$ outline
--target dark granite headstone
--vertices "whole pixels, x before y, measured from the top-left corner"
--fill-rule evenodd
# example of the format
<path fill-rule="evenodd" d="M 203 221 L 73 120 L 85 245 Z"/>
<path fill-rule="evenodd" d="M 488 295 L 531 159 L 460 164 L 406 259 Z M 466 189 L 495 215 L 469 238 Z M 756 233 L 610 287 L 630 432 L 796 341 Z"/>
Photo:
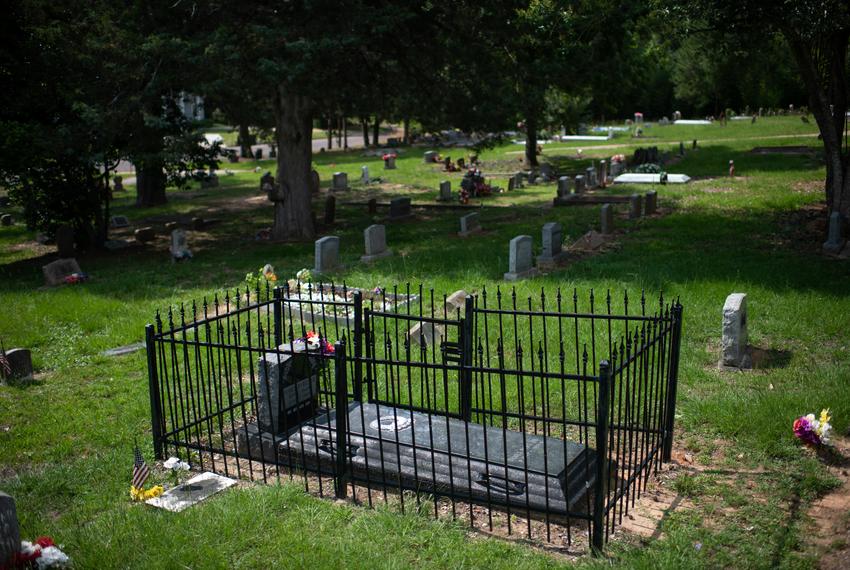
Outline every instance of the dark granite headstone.
<path fill-rule="evenodd" d="M 110 217 L 110 227 L 115 228 L 124 228 L 129 227 L 130 223 L 127 217 L 122 215 L 118 215 Z"/>
<path fill-rule="evenodd" d="M 6 493 L 0 492 L 0 568 L 11 568 L 16 554 L 20 551 L 21 545 L 19 524 L 17 518 L 16 508 L 14 499 Z"/>
<path fill-rule="evenodd" d="M 10 380 L 26 381 L 31 380 L 33 376 L 33 370 L 31 350 L 22 348 L 14 348 L 9 350 L 5 353 L 9 363 L 11 370 L 9 377 Z"/>
<path fill-rule="evenodd" d="M 65 225 L 63 224 L 58 227 L 55 234 L 55 240 L 57 245 L 58 253 L 61 258 L 69 258 L 74 257 L 75 253 L 74 240 L 74 229 L 69 225 Z"/>
<path fill-rule="evenodd" d="M 389 218 L 392 220 L 406 219 L 412 216 L 411 207 L 411 199 L 407 197 L 401 197 L 391 200 Z"/>
<path fill-rule="evenodd" d="M 113 178 L 113 190 L 116 192 L 124 191 L 125 190 L 123 186 L 123 177 L 121 176 L 116 176 L 114 177 Z"/>
<path fill-rule="evenodd" d="M 138 228 L 134 233 L 134 236 L 137 241 L 141 243 L 147 243 L 152 241 L 156 238 L 156 234 L 153 228 L 149 227 Z"/>
<path fill-rule="evenodd" d="M 200 217 L 194 217 L 191 221 L 191 228 L 196 231 L 200 231 L 204 229 L 205 225 L 206 225 L 204 219 Z"/>
<path fill-rule="evenodd" d="M 13 217 L 9 214 L 2 214 L 4 215 L 0 215 L 0 226 L 11 226 L 13 223 Z"/>
<path fill-rule="evenodd" d="M 368 202 L 368 214 L 373 215 L 377 213 L 377 199 L 373 198 L 371 198 Z"/>
<path fill-rule="evenodd" d="M 333 224 L 335 220 L 335 206 L 336 198 L 332 195 L 327 197 L 325 203 L 324 218 L 324 222 L 326 225 Z"/>

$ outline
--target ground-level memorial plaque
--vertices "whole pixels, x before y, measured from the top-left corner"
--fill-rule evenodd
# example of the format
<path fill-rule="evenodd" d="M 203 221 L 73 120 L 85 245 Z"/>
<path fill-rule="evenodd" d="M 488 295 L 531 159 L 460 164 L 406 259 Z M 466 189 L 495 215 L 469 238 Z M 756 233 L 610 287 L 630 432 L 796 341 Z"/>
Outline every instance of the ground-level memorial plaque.
<path fill-rule="evenodd" d="M 236 484 L 236 480 L 210 472 L 204 472 L 169 490 L 157 497 L 147 500 L 146 504 L 174 512 L 180 512 L 191 506 L 200 502 L 219 492 Z"/>

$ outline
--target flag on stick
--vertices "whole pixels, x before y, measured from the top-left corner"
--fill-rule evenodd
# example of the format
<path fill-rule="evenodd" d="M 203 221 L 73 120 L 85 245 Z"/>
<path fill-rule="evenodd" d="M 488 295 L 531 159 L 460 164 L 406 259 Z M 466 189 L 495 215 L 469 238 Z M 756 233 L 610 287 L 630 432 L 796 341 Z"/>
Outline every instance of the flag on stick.
<path fill-rule="evenodd" d="M 131 485 L 137 489 L 141 489 L 149 475 L 149 469 L 141 454 L 137 444 L 135 444 L 134 451 L 134 465 Z"/>

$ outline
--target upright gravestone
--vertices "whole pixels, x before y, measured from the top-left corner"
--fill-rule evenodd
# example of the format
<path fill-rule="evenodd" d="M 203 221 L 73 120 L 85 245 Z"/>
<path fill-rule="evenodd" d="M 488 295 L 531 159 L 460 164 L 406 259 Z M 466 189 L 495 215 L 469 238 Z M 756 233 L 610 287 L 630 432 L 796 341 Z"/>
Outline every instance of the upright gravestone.
<path fill-rule="evenodd" d="M 590 189 L 596 188 L 597 184 L 596 176 L 597 178 L 596 169 L 593 165 L 585 169 L 585 182 L 589 190 Z"/>
<path fill-rule="evenodd" d="M 113 179 L 113 191 L 118 192 L 124 191 L 123 182 L 123 177 L 121 176 L 114 176 Z"/>
<path fill-rule="evenodd" d="M 0 226 L 11 226 L 13 223 L 13 217 L 9 214 L 2 214 L 4 215 L 0 215 Z"/>
<path fill-rule="evenodd" d="M 629 219 L 636 219 L 640 217 L 642 212 L 642 202 L 640 194 L 631 194 L 629 201 L 630 206 L 629 213 Z"/>
<path fill-rule="evenodd" d="M 461 229 L 458 235 L 462 237 L 466 237 L 475 233 L 479 233 L 481 229 L 479 213 L 475 212 L 465 215 L 460 218 L 460 223 Z"/>
<path fill-rule="evenodd" d="M 0 568 L 8 568 L 17 567 L 15 564 L 16 555 L 20 552 L 21 544 L 19 524 L 17 518 L 16 507 L 14 499 L 7 494 L 0 491 Z"/>
<path fill-rule="evenodd" d="M 459 169 L 463 170 L 466 166 L 465 159 L 462 157 L 457 160 L 457 165 Z"/>
<path fill-rule="evenodd" d="M 507 188 L 508 192 L 515 190 L 516 186 L 516 178 L 515 176 L 508 178 L 508 183 Z"/>
<path fill-rule="evenodd" d="M 130 223 L 127 217 L 122 215 L 117 215 L 110 218 L 110 227 L 116 229 L 129 227 Z"/>
<path fill-rule="evenodd" d="M 368 214 L 373 215 L 377 213 L 377 199 L 375 198 L 370 198 L 367 203 L 368 213 Z"/>
<path fill-rule="evenodd" d="M 339 264 L 339 250 L 340 238 L 336 236 L 327 236 L 320 239 L 315 242 L 315 259 L 314 268 L 315 272 L 319 274 L 335 270 Z"/>
<path fill-rule="evenodd" d="M 567 176 L 562 176 L 558 178 L 557 187 L 557 195 L 559 198 L 566 197 L 570 195 L 570 178 Z"/>
<path fill-rule="evenodd" d="M 611 171 L 610 175 L 612 179 L 616 178 L 618 176 L 623 173 L 625 169 L 625 164 L 621 161 L 617 160 L 610 163 L 610 171 Z"/>
<path fill-rule="evenodd" d="M 364 230 L 365 250 L 365 255 L 361 257 L 361 261 L 368 263 L 375 260 L 392 255 L 392 251 L 386 247 L 386 231 L 384 225 L 373 224 Z"/>
<path fill-rule="evenodd" d="M 394 155 L 389 155 L 384 161 L 384 168 L 388 170 L 396 169 L 396 156 Z"/>
<path fill-rule="evenodd" d="M 361 176 L 360 181 L 364 184 L 369 184 L 371 181 L 368 167 L 367 165 L 363 165 L 362 167 L 361 165 Z"/>
<path fill-rule="evenodd" d="M 828 237 L 827 241 L 823 245 L 823 250 L 830 253 L 837 253 L 841 251 L 844 245 L 845 241 L 843 237 L 842 226 L 842 220 L 840 212 L 835 211 L 829 216 Z"/>
<path fill-rule="evenodd" d="M 75 253 L 74 244 L 74 229 L 69 225 L 62 224 L 56 230 L 55 236 L 58 252 L 60 258 L 69 258 L 73 257 Z"/>
<path fill-rule="evenodd" d="M 721 365 L 739 368 L 750 368 L 751 360 L 747 350 L 748 328 L 746 293 L 733 293 L 727 297 L 723 309 L 721 349 Z"/>
<path fill-rule="evenodd" d="M 303 412 L 305 407 L 309 408 L 311 402 L 315 405 L 318 394 L 318 373 L 322 366 L 322 358 L 306 353 L 304 345 L 287 343 L 279 347 L 278 351 L 265 353 L 258 360 L 257 390 L 258 422 L 261 431 L 278 434 L 292 428 L 299 420 L 296 413 Z"/>
<path fill-rule="evenodd" d="M 514 187 L 515 189 L 519 189 L 523 187 L 523 173 L 521 172 L 517 172 L 514 176 Z"/>
<path fill-rule="evenodd" d="M 510 241 L 509 248 L 509 268 L 508 272 L 504 274 L 504 279 L 508 281 L 514 281 L 529 277 L 537 274 L 537 270 L 533 267 L 532 241 L 532 237 L 527 235 L 522 235 L 514 238 Z"/>
<path fill-rule="evenodd" d="M 75 259 L 59 259 L 48 264 L 42 267 L 45 282 L 47 286 L 57 286 L 65 283 L 65 278 L 76 273 L 82 273 L 79 265 Z"/>
<path fill-rule="evenodd" d="M 394 221 L 406 219 L 412 217 L 411 204 L 411 199 L 408 197 L 400 197 L 391 200 L 390 205 L 389 219 Z"/>
<path fill-rule="evenodd" d="M 680 157 L 684 157 L 685 153 L 685 149 L 684 142 L 682 141 L 680 141 L 679 148 L 679 155 Z"/>
<path fill-rule="evenodd" d="M 145 227 L 136 229 L 134 232 L 134 236 L 136 240 L 140 243 L 148 243 L 156 239 L 156 231 L 151 227 L 147 226 Z M 195 226 L 193 219 L 193 229 L 200 229 Z"/>
<path fill-rule="evenodd" d="M 319 174 L 316 170 L 311 170 L 310 177 L 310 192 L 313 194 L 317 194 L 320 190 L 321 181 Z"/>
<path fill-rule="evenodd" d="M 600 221 L 601 231 L 602 234 L 609 234 L 613 233 L 614 225 L 613 206 L 610 204 L 604 204 L 601 209 Z"/>
<path fill-rule="evenodd" d="M 438 153 L 435 151 L 426 151 L 423 155 L 423 159 L 424 163 L 428 164 L 437 162 Z"/>
<path fill-rule="evenodd" d="M 335 196 L 331 195 L 326 198 L 325 202 L 324 217 L 324 224 L 329 225 L 334 223 L 335 219 L 335 206 L 336 200 Z"/>
<path fill-rule="evenodd" d="M 654 190 L 647 193 L 645 197 L 645 201 L 644 210 L 646 216 L 654 215 L 657 210 L 657 191 Z"/>
<path fill-rule="evenodd" d="M 584 193 L 585 189 L 585 177 L 582 175 L 577 175 L 574 180 L 575 182 L 575 193 L 580 194 Z"/>
<path fill-rule="evenodd" d="M 171 232 L 171 241 L 169 250 L 174 261 L 180 261 L 190 259 L 192 258 L 192 253 L 188 246 L 187 236 L 185 231 L 181 229 L 176 229 Z"/>
<path fill-rule="evenodd" d="M 9 365 L 8 377 L 9 381 L 26 382 L 33 379 L 33 371 L 32 355 L 30 349 L 20 348 L 14 348 L 5 352 L 6 357 Z"/>
<path fill-rule="evenodd" d="M 451 201 L 452 197 L 451 182 L 447 180 L 440 182 L 438 201 Z"/>
<path fill-rule="evenodd" d="M 556 222 L 545 223 L 542 229 L 542 254 L 537 257 L 537 267 L 554 267 L 563 261 L 566 257 L 566 252 L 562 251 L 563 239 L 562 226 Z"/>
<path fill-rule="evenodd" d="M 599 185 L 603 188 L 607 186 L 608 180 L 608 164 L 606 160 L 602 160 L 598 162 L 599 176 Z"/>
<path fill-rule="evenodd" d="M 343 172 L 335 172 L 333 175 L 333 185 L 332 190 L 339 191 L 348 190 L 348 182 L 347 173 Z"/>

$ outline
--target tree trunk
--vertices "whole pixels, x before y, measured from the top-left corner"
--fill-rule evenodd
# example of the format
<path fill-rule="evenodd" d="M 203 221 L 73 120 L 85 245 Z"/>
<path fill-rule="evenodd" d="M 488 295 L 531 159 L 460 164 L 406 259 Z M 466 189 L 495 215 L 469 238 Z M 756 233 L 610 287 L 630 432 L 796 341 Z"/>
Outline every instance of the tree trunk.
<path fill-rule="evenodd" d="M 154 159 L 141 164 L 136 164 L 136 182 L 137 194 L 136 205 L 140 207 L 148 207 L 167 203 L 166 190 L 166 178 L 163 167 L 163 163 L 161 159 Z"/>
<path fill-rule="evenodd" d="M 526 167 L 538 167 L 537 152 L 537 122 L 536 118 L 533 114 L 526 117 L 526 136 L 525 155 Z"/>
<path fill-rule="evenodd" d="M 337 148 L 342 148 L 342 127 L 339 116 L 338 118 L 337 116 L 336 124 L 337 122 L 337 130 L 336 128 L 337 136 Z"/>
<path fill-rule="evenodd" d="M 331 117 L 330 114 L 327 119 L 327 150 L 332 150 L 333 146 L 333 133 Z"/>
<path fill-rule="evenodd" d="M 279 86 L 276 101 L 276 135 L 278 147 L 277 168 L 277 180 L 284 198 L 282 207 L 276 207 L 274 224 L 272 230 L 272 238 L 278 240 L 290 239 L 299 240 L 309 240 L 315 238 L 315 230 L 312 219 L 311 196 L 309 187 L 312 153 L 312 115 L 313 109 L 310 101 L 305 97 L 288 92 L 284 86 Z"/>
<path fill-rule="evenodd" d="M 344 146 L 343 148 L 347 150 L 348 148 L 348 127 L 347 120 L 344 116 L 343 121 L 343 136 Z"/>
<path fill-rule="evenodd" d="M 253 158 L 253 153 L 251 147 L 251 143 L 249 126 L 246 124 L 239 124 L 239 132 L 238 139 L 239 137 L 240 154 L 242 157 L 249 158 Z"/>
<path fill-rule="evenodd" d="M 375 115 L 375 121 L 373 127 L 373 143 L 376 147 L 380 146 L 379 138 L 380 120 L 379 116 Z"/>
<path fill-rule="evenodd" d="M 369 139 L 369 122 L 365 119 L 361 119 L 362 130 L 363 132 L 364 148 L 368 148 L 370 146 Z"/>
<path fill-rule="evenodd" d="M 403 141 L 405 145 L 410 144 L 409 136 L 410 126 L 410 118 L 404 118 L 403 123 L 404 132 L 403 133 Z"/>

